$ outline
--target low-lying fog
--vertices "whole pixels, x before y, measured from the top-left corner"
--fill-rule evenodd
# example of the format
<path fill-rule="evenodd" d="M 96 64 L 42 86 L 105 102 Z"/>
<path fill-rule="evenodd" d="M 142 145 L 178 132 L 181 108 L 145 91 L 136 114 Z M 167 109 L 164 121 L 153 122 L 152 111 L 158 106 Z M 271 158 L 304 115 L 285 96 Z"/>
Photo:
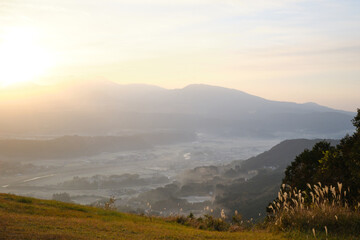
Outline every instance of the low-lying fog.
<path fill-rule="evenodd" d="M 221 165 L 229 163 L 234 160 L 245 159 L 267 150 L 281 140 L 275 139 L 267 139 L 263 140 L 238 138 L 228 139 L 216 138 L 198 134 L 196 141 L 165 145 L 159 145 L 144 149 L 111 153 L 105 152 L 93 156 L 62 159 L 53 159 L 18 161 L 3 161 L 0 170 L 0 191 L 4 193 L 10 193 L 48 199 L 61 196 L 56 194 L 67 192 L 73 202 L 84 204 L 90 204 L 100 200 L 109 199 L 111 195 L 117 199 L 127 199 L 156 188 L 171 183 L 176 180 L 181 181 L 177 176 L 186 170 L 200 166 Z M 211 199 L 211 192 L 209 196 L 188 196 L 182 197 L 190 203 L 202 202 Z"/>

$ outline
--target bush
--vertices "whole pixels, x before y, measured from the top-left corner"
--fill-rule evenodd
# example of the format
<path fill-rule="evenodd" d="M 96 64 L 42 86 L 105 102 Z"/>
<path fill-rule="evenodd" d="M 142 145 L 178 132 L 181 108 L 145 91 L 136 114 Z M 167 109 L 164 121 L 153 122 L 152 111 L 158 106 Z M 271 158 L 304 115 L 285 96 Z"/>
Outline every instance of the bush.
<path fill-rule="evenodd" d="M 70 203 L 72 203 L 72 201 L 70 195 L 68 193 L 64 192 L 65 193 L 56 193 L 52 195 L 52 199 L 58 201 Z"/>
<path fill-rule="evenodd" d="M 29 204 L 32 203 L 32 199 L 23 197 L 22 197 L 17 200 L 17 201 L 21 203 L 25 203 Z"/>
<path fill-rule="evenodd" d="M 184 216 L 180 216 L 170 217 L 166 219 L 171 222 L 175 222 L 186 226 L 190 226 L 194 228 L 206 230 L 219 231 L 228 231 L 230 227 L 230 224 L 224 220 L 220 218 L 215 218 L 209 215 L 206 215 L 202 217 L 197 218 L 192 214 L 188 214 L 190 215 L 186 217 Z"/>
<path fill-rule="evenodd" d="M 326 186 L 322 187 L 320 183 L 312 186 L 308 183 L 308 191 L 304 191 L 293 189 L 289 186 L 283 185 L 278 194 L 278 198 L 268 207 L 268 219 L 271 226 L 284 231 L 288 231 L 297 230 L 303 232 L 313 232 L 317 233 L 322 232 L 326 234 L 334 234 L 355 235 L 360 232 L 360 203 L 353 207 L 350 207 L 346 197 L 350 189 L 343 190 L 341 182 L 335 186 Z"/>

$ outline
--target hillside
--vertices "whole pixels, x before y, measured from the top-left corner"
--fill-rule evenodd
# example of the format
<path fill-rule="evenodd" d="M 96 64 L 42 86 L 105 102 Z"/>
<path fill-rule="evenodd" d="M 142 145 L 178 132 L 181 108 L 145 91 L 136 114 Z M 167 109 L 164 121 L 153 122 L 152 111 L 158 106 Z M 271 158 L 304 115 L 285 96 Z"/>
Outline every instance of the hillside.
<path fill-rule="evenodd" d="M 306 139 L 292 139 L 290 140 L 286 140 L 281 142 L 269 150 L 254 157 L 252 157 L 244 161 L 235 161 L 230 165 L 241 165 L 241 168 L 247 170 L 253 170 L 272 167 L 277 169 L 284 170 L 295 158 L 299 154 L 305 149 L 310 149 L 318 142 L 324 139 L 312 139 L 314 140 Z M 340 140 L 325 139 L 329 142 L 334 146 L 338 144 Z"/>
<path fill-rule="evenodd" d="M 266 213 L 266 206 L 275 198 L 283 177 L 285 169 L 295 158 L 295 157 L 306 149 L 310 149 L 322 139 L 293 139 L 283 141 L 266 151 L 258 155 L 245 160 L 236 160 L 227 165 L 209 166 L 201 166 L 179 173 L 175 181 L 164 186 L 158 187 L 142 193 L 137 197 L 126 200 L 118 201 L 120 208 L 124 211 L 136 211 L 140 209 L 147 209 L 147 204 L 150 203 L 152 213 L 157 214 L 166 210 L 168 214 L 178 211 L 180 205 L 185 215 L 191 212 L 196 215 L 207 214 L 219 216 L 221 209 L 225 210 L 228 215 L 232 215 L 236 209 L 245 219 L 262 219 Z M 327 140 L 333 145 L 339 144 L 339 140 Z M 209 206 L 214 209 L 212 213 L 203 210 Z"/>
<path fill-rule="evenodd" d="M 55 201 L 40 200 L 36 199 L 5 194 L 0 194 L 0 239 L 35 239 L 39 240 L 54 239 L 144 239 L 236 239 L 259 240 L 285 240 L 286 238 L 281 235 L 276 235 L 266 232 L 236 232 L 236 233 L 199 230 L 174 223 L 167 222 L 163 219 L 132 215 L 112 211 L 72 204 L 68 204 Z"/>
<path fill-rule="evenodd" d="M 275 198 L 283 177 L 285 169 L 295 158 L 299 154 L 306 149 L 311 149 L 320 139 L 311 140 L 305 139 L 294 139 L 290 140 L 286 140 L 278 144 L 269 150 L 245 161 L 235 161 L 228 166 L 233 166 L 233 171 L 240 173 L 244 171 L 257 171 L 257 175 L 247 181 L 243 182 L 231 181 L 218 187 L 218 189 L 222 194 L 216 198 L 216 202 L 221 205 L 228 208 L 231 212 L 235 210 L 239 210 L 243 216 L 250 218 L 257 218 L 259 213 L 264 217 L 266 205 Z M 339 140 L 325 140 L 334 145 L 339 144 Z"/>

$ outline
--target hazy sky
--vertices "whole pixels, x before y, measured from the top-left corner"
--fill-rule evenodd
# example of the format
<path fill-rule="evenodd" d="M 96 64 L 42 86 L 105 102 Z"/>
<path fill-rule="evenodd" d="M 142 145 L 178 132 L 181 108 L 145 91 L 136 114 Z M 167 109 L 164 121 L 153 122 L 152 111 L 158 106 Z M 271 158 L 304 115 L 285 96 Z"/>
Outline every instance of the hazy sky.
<path fill-rule="evenodd" d="M 354 111 L 360 104 L 360 0 L 354 0 L 202 0 L 54 0 L 0 0 L 0 81 L 7 84 L 12 81 L 35 81 L 47 83 L 82 80 L 106 79 L 123 83 L 142 83 L 158 85 L 167 88 L 180 88 L 192 83 L 202 83 L 234 88 L 269 99 L 300 102 L 314 102 L 332 107 Z"/>

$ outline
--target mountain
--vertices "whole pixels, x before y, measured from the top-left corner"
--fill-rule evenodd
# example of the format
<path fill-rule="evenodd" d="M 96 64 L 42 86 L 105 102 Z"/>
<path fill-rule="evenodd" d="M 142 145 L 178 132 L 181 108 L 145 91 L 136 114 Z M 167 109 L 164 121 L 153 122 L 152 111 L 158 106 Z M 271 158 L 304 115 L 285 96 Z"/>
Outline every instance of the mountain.
<path fill-rule="evenodd" d="M 22 161 L 26 160 L 55 159 L 63 159 L 80 157 L 96 155 L 105 152 L 114 152 L 147 149 L 157 145 L 171 144 L 189 141 L 194 141 L 196 138 L 195 134 L 186 132 L 164 131 L 162 132 L 156 132 L 118 136 L 64 136 L 52 139 L 0 139 L 0 160 L 5 159 L 17 159 Z"/>
<path fill-rule="evenodd" d="M 190 85 L 182 89 L 169 90 L 149 85 L 122 85 L 107 81 L 94 81 L 83 83 L 79 83 L 46 92 L 43 88 L 39 94 L 23 96 L 16 99 L 9 99 L 0 103 L 0 134 L 7 135 L 23 134 L 32 135 L 65 135 L 80 134 L 93 135 L 116 134 L 125 130 L 174 129 L 228 136 L 259 137 L 282 137 L 287 138 L 296 136 L 313 137 L 338 137 L 353 131 L 350 121 L 355 113 L 336 110 L 312 103 L 300 104 L 288 102 L 271 101 L 237 90 L 200 84 Z"/>

